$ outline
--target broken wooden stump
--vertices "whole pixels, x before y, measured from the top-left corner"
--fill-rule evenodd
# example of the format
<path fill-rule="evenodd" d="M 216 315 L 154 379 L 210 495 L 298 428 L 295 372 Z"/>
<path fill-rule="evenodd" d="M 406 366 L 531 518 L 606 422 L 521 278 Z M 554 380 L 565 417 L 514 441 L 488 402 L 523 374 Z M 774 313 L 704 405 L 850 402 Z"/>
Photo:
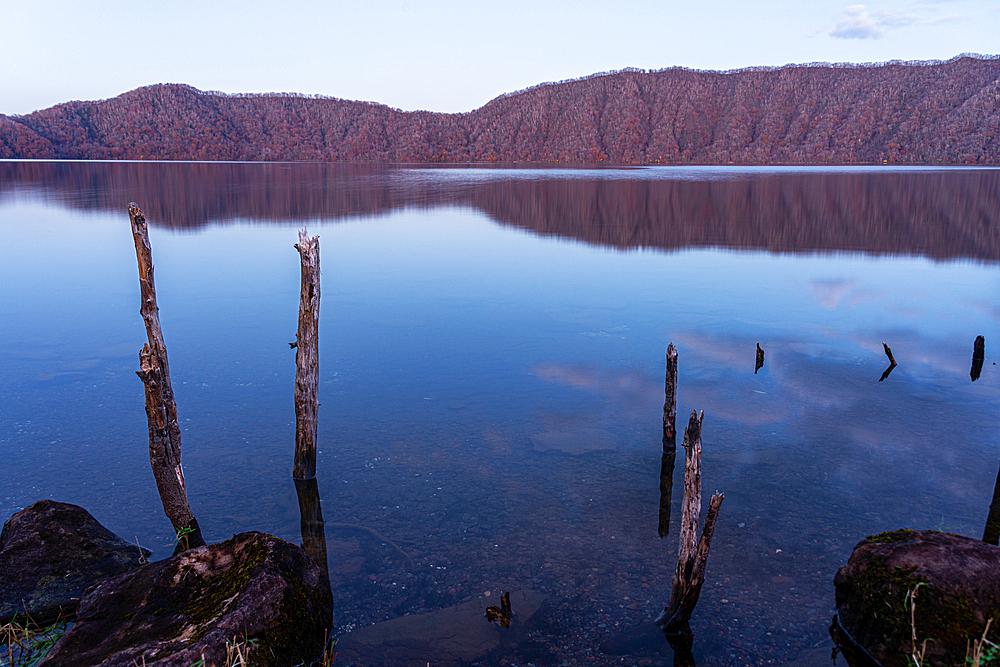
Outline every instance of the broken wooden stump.
<path fill-rule="evenodd" d="M 890 363 L 890 364 L 885 370 L 879 380 L 880 383 L 885 380 L 893 370 L 897 364 L 888 345 L 885 343 L 883 343 L 884 351 Z"/>
<path fill-rule="evenodd" d="M 708 554 L 724 495 L 718 492 L 711 497 L 700 539 L 697 534 L 701 511 L 701 432 L 703 413 L 692 411 L 684 436 L 683 445 L 685 449 L 685 475 L 678 557 L 668 604 L 655 622 L 668 634 L 677 634 L 689 620 L 696 605 L 704 582 Z"/>
<path fill-rule="evenodd" d="M 970 372 L 971 381 L 974 382 L 980 377 L 985 357 L 985 338 L 981 335 L 975 339 L 973 356 L 972 361 L 972 366 Z"/>
<path fill-rule="evenodd" d="M 319 361 L 318 350 L 318 323 L 320 294 L 319 236 L 309 238 L 304 229 L 299 234 L 299 243 L 294 245 L 301 257 L 301 284 L 298 329 L 296 340 L 296 375 L 294 397 L 296 420 L 296 433 L 293 469 L 293 479 L 306 479 L 316 476 L 316 459 Z"/>
<path fill-rule="evenodd" d="M 896 365 L 896 361 L 895 361 L 890 348 L 886 343 L 883 343 L 884 351 L 889 360 L 891 365 L 894 366 Z"/>
<path fill-rule="evenodd" d="M 316 477 L 316 452 L 318 429 L 318 386 L 319 368 L 318 345 L 318 322 L 320 299 L 319 236 L 309 238 L 304 229 L 299 234 L 299 243 L 294 246 L 300 254 L 301 268 L 300 304 L 296 342 L 289 345 L 296 350 L 296 377 L 294 395 L 296 419 L 296 434 L 293 467 L 293 478 L 300 508 L 300 526 L 303 548 L 314 562 L 328 575 L 328 569 L 325 527 Z"/>
<path fill-rule="evenodd" d="M 166 349 L 159 320 L 147 223 L 139 207 L 131 202 L 128 207 L 138 264 L 141 299 L 140 312 L 144 320 L 148 341 L 140 352 L 140 370 L 136 372 L 145 385 L 145 403 L 148 421 L 150 462 L 165 514 L 171 522 L 177 537 L 175 554 L 205 544 L 198 523 L 189 506 L 181 460 L 181 436 L 169 372 Z"/>

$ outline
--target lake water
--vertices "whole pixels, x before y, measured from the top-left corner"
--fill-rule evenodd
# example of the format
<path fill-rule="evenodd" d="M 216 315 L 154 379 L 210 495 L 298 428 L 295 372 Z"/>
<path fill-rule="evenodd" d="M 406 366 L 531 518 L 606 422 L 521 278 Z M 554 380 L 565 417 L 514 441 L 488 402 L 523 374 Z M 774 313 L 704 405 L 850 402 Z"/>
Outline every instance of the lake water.
<path fill-rule="evenodd" d="M 475 625 L 503 591 L 534 591 L 546 597 L 524 637 L 471 660 L 486 664 L 550 665 L 673 664 L 663 638 L 632 636 L 667 602 L 677 549 L 677 531 L 658 537 L 664 350 L 670 341 L 679 349 L 678 430 L 693 409 L 704 410 L 703 490 L 725 492 L 701 599 L 691 621 L 698 664 L 775 664 L 829 660 L 834 574 L 865 535 L 903 527 L 934 529 L 981 537 L 1000 462 L 1000 376 L 994 363 L 1000 338 L 1000 170 L 658 168 L 553 170 L 264 164 L 0 163 L 0 513 L 5 517 L 42 497 L 80 504 L 116 533 L 168 557 L 174 541 L 149 468 L 142 384 L 134 372 L 145 335 L 126 204 L 136 201 L 149 219 L 160 311 L 183 432 L 184 464 L 192 507 L 210 541 L 255 528 L 300 543 L 298 505 L 292 480 L 294 351 L 299 285 L 298 228 L 320 236 L 322 278 L 319 470 L 337 633 L 346 638 L 384 620 L 472 603 Z M 979 380 L 970 380 L 974 338 L 985 335 L 986 357 Z M 684 455 L 679 446 L 672 514 L 679 517 Z M 899 365 L 883 380 L 885 342 Z M 765 365 L 755 373 L 756 344 L 765 351 Z M 625 656 L 600 651 L 611 640 Z"/>

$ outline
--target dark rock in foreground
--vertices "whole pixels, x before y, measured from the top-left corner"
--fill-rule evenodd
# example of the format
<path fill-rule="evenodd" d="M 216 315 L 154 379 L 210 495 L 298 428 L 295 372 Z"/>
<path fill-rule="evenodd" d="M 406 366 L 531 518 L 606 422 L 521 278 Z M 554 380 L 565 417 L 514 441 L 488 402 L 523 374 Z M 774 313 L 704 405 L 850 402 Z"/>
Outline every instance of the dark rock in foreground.
<path fill-rule="evenodd" d="M 968 641 L 981 637 L 988 619 L 994 619 L 988 639 L 1000 642 L 1000 548 L 974 539 L 932 531 L 899 530 L 870 537 L 857 545 L 846 566 L 839 570 L 834 580 L 840 627 L 872 657 L 886 667 L 907 667 L 907 656 L 913 651 L 910 609 L 906 594 L 920 584 L 916 597 L 915 625 L 918 643 L 928 639 L 926 665 L 964 665 Z"/>
<path fill-rule="evenodd" d="M 27 614 L 34 623 L 46 624 L 59 618 L 70 619 L 75 615 L 78 602 L 87 588 L 106 579 L 136 569 L 150 552 L 127 542 L 104 527 L 90 514 L 79 506 L 43 499 L 13 515 L 4 525 L 0 538 L 0 624 L 9 622 L 13 617 Z"/>
<path fill-rule="evenodd" d="M 333 604 L 328 578 L 298 546 L 262 533 L 248 531 L 217 545 L 203 546 L 106 581 L 91 590 L 80 603 L 76 624 L 58 642 L 39 665 L 61 665 L 115 667 L 189 667 L 203 659 L 205 667 L 224 664 L 227 643 L 252 644 L 250 663 L 261 667 L 309 664 L 321 655 L 325 639 L 331 627 Z"/>
<path fill-rule="evenodd" d="M 525 627 L 538 612 L 545 601 L 544 594 L 526 590 L 510 593 L 510 602 L 513 618 L 510 629 L 504 629 L 497 623 L 489 623 L 484 616 L 489 600 L 479 599 L 431 612 L 404 616 L 359 629 L 341 637 L 338 643 L 338 664 L 350 667 L 423 667 L 429 663 L 436 666 L 463 665 L 484 657 L 502 645 L 508 645 L 524 634 Z"/>

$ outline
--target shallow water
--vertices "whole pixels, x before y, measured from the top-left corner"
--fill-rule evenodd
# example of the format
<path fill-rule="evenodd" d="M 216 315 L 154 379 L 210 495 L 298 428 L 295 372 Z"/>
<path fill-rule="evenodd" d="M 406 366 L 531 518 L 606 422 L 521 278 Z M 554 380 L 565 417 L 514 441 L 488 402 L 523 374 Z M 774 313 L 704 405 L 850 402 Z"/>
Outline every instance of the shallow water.
<path fill-rule="evenodd" d="M 704 410 L 704 491 L 726 493 L 702 596 L 692 620 L 695 658 L 702 664 L 781 664 L 829 645 L 834 573 L 865 535 L 907 526 L 981 536 L 998 468 L 1000 380 L 994 364 L 1000 318 L 1000 171 L 911 169 L 448 169 L 334 165 L 5 163 L 0 168 L 0 456 L 7 472 L 0 490 L 3 517 L 43 497 L 81 504 L 112 530 L 167 557 L 174 542 L 149 470 L 142 385 L 134 373 L 144 336 L 126 204 L 136 200 L 150 220 L 159 304 L 184 437 L 184 463 L 192 507 L 210 541 L 255 528 L 299 543 L 298 505 L 290 476 L 294 431 L 292 393 L 299 278 L 296 229 L 320 235 L 322 271 L 319 491 L 322 498 L 338 632 L 475 600 L 494 605 L 501 591 L 531 589 L 548 597 L 527 638 L 480 659 L 485 664 L 670 664 L 670 649 L 648 637 L 626 641 L 627 657 L 606 655 L 598 645 L 654 617 L 668 599 L 677 536 L 657 537 L 665 346 L 679 347 L 678 428 L 692 409 Z M 986 362 L 978 381 L 969 380 L 973 339 L 986 337 Z M 674 473 L 674 521 L 679 515 L 683 455 Z M 883 382 L 885 341 L 899 364 Z M 765 350 L 765 365 L 754 373 L 756 344 Z"/>

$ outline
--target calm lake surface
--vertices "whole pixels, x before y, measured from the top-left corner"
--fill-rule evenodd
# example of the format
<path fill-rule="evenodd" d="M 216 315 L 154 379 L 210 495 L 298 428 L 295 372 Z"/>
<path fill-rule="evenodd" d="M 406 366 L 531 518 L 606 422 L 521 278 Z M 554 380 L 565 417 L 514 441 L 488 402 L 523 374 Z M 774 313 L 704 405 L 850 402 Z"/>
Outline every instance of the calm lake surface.
<path fill-rule="evenodd" d="M 455 627 L 477 626 L 502 591 L 535 591 L 546 600 L 517 641 L 469 659 L 484 664 L 552 665 L 673 664 L 666 641 L 634 631 L 664 608 L 676 559 L 677 531 L 658 537 L 664 356 L 669 341 L 679 349 L 678 431 L 693 409 L 704 410 L 703 491 L 725 493 L 702 596 L 691 622 L 698 664 L 829 663 L 834 574 L 864 536 L 901 527 L 936 529 L 981 538 L 1000 459 L 1000 377 L 994 364 L 1000 339 L 1000 169 L 503 169 L 264 164 L 47 163 L 0 162 L 0 513 L 4 518 L 42 497 L 80 504 L 114 532 L 167 557 L 175 540 L 152 479 L 137 353 L 145 340 L 127 203 L 137 201 L 149 222 L 160 310 L 183 431 L 184 463 L 192 508 L 210 541 L 257 529 L 300 543 L 298 504 L 292 480 L 294 351 L 299 285 L 298 228 L 320 236 L 322 276 L 319 482 L 339 634 L 347 656 L 374 623 L 472 602 L 476 612 Z M 683 449 L 672 478 L 674 523 L 681 512 Z M 981 377 L 971 382 L 973 340 L 987 339 Z M 885 342 L 899 364 L 883 381 Z M 756 344 L 765 351 L 765 365 L 755 373 Z M 396 665 L 423 657 L 389 653 Z"/>

